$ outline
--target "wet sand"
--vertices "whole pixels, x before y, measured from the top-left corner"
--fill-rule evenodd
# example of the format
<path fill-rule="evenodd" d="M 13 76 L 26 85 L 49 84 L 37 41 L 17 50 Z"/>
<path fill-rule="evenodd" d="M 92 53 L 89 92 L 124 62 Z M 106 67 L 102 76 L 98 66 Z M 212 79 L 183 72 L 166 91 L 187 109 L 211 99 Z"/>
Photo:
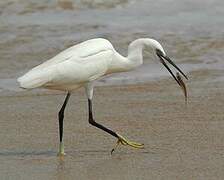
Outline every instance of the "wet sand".
<path fill-rule="evenodd" d="M 0 115 L 0 180 L 56 179 L 60 180 L 79 179 L 103 180 L 112 179 L 130 180 L 143 179 L 187 179 L 224 179 L 224 119 L 223 111 L 224 93 L 223 62 L 224 36 L 223 1 L 217 0 L 186 1 L 118 0 L 99 1 L 95 0 L 71 0 L 72 4 L 67 0 L 62 3 L 58 1 L 38 0 L 6 0 L 0 2 L 1 25 L 0 30 Z M 117 86 L 96 87 L 94 103 L 95 113 L 97 121 L 108 126 L 127 138 L 145 144 L 145 149 L 137 150 L 120 146 L 111 157 L 110 152 L 116 141 L 113 137 L 89 125 L 87 118 L 87 105 L 86 98 L 82 89 L 73 94 L 66 111 L 64 133 L 65 150 L 67 154 L 63 160 L 56 156 L 58 149 L 58 125 L 57 114 L 66 94 L 54 91 L 19 91 L 14 80 L 31 68 L 50 58 L 70 46 L 93 37 L 103 37 L 109 39 L 117 50 L 122 54 L 126 56 L 128 44 L 133 40 L 140 37 L 149 37 L 154 38 L 161 42 L 167 52 L 184 72 L 188 72 L 190 79 L 187 83 L 189 91 L 189 104 L 185 106 L 183 94 L 179 88 L 172 79 L 155 81 L 164 77 L 168 74 L 166 70 L 162 71 L 162 65 L 153 61 L 151 54 L 145 52 L 143 68 L 129 74 L 123 74 L 101 81 L 100 85 L 117 84 Z M 149 82 L 141 85 L 122 85 L 134 82 Z"/>
<path fill-rule="evenodd" d="M 1 179 L 57 179 L 61 180 L 76 179 L 120 179 L 124 180 L 151 179 L 224 179 L 224 120 L 223 116 L 224 84 L 222 80 L 223 72 L 202 70 L 190 73 L 187 85 L 189 92 L 189 104 L 185 106 L 182 92 L 172 79 L 158 81 L 139 85 L 96 87 L 94 103 L 96 119 L 126 137 L 145 144 L 145 149 L 137 150 L 122 146 L 120 146 L 111 157 L 110 151 L 116 141 L 113 137 L 89 125 L 87 119 L 87 105 L 84 93 L 82 89 L 73 94 L 66 111 L 64 133 L 65 150 L 67 154 L 64 159 L 57 158 L 58 129 L 57 112 L 64 99 L 64 94 L 54 91 L 30 91 L 20 92 L 10 95 L 1 94 L 0 99 L 1 126 L 0 137 L 0 171 Z"/>

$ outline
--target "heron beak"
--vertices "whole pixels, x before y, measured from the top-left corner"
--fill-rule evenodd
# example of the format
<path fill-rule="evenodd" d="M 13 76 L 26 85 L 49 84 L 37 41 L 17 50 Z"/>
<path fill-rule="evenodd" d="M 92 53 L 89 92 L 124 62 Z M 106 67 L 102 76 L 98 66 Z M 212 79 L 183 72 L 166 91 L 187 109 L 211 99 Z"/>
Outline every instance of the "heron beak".
<path fill-rule="evenodd" d="M 162 52 L 159 50 L 157 51 L 156 52 L 156 53 L 159 58 L 161 63 L 164 65 L 171 75 L 175 80 L 181 88 L 183 91 L 185 96 L 185 100 L 187 100 L 187 93 L 186 86 L 180 75 L 181 74 L 188 80 L 187 76 L 186 76 L 180 68 L 167 56 L 164 56 Z M 172 66 L 178 70 L 177 75 L 178 76 L 175 76 L 169 67 L 166 63 L 165 60 L 171 64 Z"/>
<path fill-rule="evenodd" d="M 164 58 L 166 60 L 174 67 L 188 80 L 188 78 L 176 64 L 167 56 L 162 56 L 162 58 Z"/>

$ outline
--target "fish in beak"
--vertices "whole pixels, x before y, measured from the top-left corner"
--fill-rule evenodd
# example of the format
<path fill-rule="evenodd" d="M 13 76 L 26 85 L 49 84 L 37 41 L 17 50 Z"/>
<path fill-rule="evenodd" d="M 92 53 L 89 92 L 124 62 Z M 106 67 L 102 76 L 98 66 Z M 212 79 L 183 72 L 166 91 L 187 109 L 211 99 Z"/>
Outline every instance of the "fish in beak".
<path fill-rule="evenodd" d="M 164 53 L 160 50 L 158 49 L 157 48 L 156 53 L 159 58 L 161 63 L 164 65 L 171 75 L 175 80 L 181 88 L 183 90 L 185 98 L 185 102 L 187 102 L 187 91 L 186 86 L 183 80 L 182 79 L 181 75 L 182 75 L 188 80 L 187 76 L 186 76 L 180 68 L 167 56 L 163 54 Z M 173 73 L 169 67 L 166 63 L 165 61 L 166 61 L 171 64 L 174 68 L 176 68 L 178 72 L 176 73 L 176 77 Z"/>

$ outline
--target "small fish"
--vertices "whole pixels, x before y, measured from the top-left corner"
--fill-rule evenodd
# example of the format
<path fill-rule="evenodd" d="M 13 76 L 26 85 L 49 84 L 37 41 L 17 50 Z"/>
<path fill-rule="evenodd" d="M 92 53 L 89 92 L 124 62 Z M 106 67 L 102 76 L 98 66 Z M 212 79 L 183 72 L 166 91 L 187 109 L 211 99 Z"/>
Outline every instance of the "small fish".
<path fill-rule="evenodd" d="M 185 102 L 187 105 L 187 97 L 188 99 L 187 89 L 185 84 L 181 77 L 181 76 L 177 71 L 176 76 L 176 77 L 182 90 L 183 90 L 185 98 Z"/>

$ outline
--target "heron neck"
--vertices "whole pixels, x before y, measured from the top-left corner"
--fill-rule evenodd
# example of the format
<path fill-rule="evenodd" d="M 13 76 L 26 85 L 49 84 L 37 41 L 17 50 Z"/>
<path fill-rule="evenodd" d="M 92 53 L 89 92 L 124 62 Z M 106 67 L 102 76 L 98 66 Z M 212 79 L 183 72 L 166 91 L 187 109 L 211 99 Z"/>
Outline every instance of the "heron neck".
<path fill-rule="evenodd" d="M 129 45 L 128 50 L 128 57 L 127 57 L 130 62 L 129 62 L 132 67 L 133 65 L 133 68 L 138 66 L 142 64 L 143 63 L 143 59 L 142 52 L 144 46 L 144 42 L 143 39 L 138 39 L 134 41 Z"/>
<path fill-rule="evenodd" d="M 145 44 L 144 39 L 137 39 L 130 44 L 128 48 L 128 56 L 126 57 L 124 57 L 115 51 L 115 60 L 112 60 L 112 62 L 110 68 L 107 73 L 122 72 L 129 71 L 136 68 L 136 67 L 140 66 L 143 62 L 143 60 L 142 51 Z"/>

